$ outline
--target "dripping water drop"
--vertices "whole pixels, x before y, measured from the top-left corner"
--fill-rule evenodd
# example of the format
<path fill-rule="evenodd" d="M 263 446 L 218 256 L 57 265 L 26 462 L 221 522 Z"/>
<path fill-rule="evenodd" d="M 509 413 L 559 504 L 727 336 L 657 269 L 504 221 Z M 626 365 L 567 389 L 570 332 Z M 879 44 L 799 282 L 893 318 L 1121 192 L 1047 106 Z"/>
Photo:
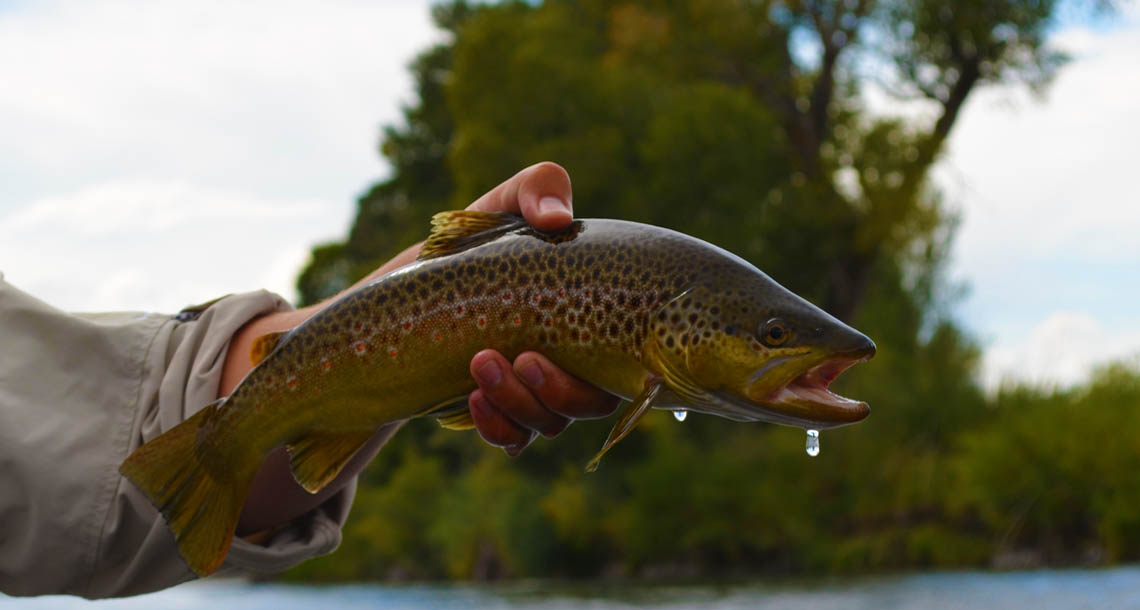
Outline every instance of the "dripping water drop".
<path fill-rule="evenodd" d="M 819 432 L 813 429 L 806 430 L 806 453 L 812 457 L 816 456 L 820 453 Z"/>
<path fill-rule="evenodd" d="M 687 410 L 683 409 L 673 410 L 673 415 L 677 421 L 681 422 L 685 420 L 687 416 Z"/>

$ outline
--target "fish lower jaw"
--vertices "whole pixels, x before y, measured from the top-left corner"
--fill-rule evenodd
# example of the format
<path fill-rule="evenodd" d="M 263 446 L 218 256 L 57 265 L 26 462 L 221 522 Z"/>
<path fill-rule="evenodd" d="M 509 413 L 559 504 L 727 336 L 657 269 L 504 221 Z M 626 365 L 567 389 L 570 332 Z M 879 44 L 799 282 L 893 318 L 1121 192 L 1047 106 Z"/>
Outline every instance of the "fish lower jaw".
<path fill-rule="evenodd" d="M 833 408 L 844 409 L 867 409 L 867 403 L 852 399 L 836 394 L 825 387 L 796 385 L 794 382 L 779 390 L 770 397 L 769 401 L 774 404 L 810 403 Z"/>
<path fill-rule="evenodd" d="M 842 372 L 863 359 L 826 362 L 808 370 L 768 396 L 765 402 L 788 420 L 797 420 L 797 424 L 805 427 L 821 429 L 839 426 L 857 422 L 865 418 L 870 410 L 867 403 L 842 396 L 831 391 L 828 386 Z"/>

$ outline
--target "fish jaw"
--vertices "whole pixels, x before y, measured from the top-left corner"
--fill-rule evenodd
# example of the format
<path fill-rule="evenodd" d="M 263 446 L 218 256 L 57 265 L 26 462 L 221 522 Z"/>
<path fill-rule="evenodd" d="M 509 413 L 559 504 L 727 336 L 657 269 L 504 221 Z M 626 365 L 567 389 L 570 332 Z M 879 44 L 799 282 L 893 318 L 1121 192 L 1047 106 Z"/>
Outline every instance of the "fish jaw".
<path fill-rule="evenodd" d="M 869 416 L 870 408 L 866 402 L 845 397 L 831 391 L 829 386 L 841 373 L 855 364 L 868 360 L 872 357 L 868 355 L 854 359 L 844 358 L 832 358 L 810 368 L 767 396 L 762 401 L 767 411 L 765 419 L 779 423 L 813 429 L 826 429 L 856 423 Z"/>
<path fill-rule="evenodd" d="M 856 423 L 866 418 L 871 410 L 866 402 L 843 397 L 830 390 L 830 384 L 842 373 L 856 364 L 870 360 L 874 355 L 876 347 L 870 339 L 864 337 L 852 348 L 821 357 L 817 354 L 808 353 L 780 358 L 754 374 L 749 387 L 740 395 L 728 392 L 716 392 L 723 408 L 732 407 L 733 414 L 725 416 L 738 420 L 763 421 L 811 429 L 826 429 Z M 773 378 L 779 379 L 773 387 Z"/>

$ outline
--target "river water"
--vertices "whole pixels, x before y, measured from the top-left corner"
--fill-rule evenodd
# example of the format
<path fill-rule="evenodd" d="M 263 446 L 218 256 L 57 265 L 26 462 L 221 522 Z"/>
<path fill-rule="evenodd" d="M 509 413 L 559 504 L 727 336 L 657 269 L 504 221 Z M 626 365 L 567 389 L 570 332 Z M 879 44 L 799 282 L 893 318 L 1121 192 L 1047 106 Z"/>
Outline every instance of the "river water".
<path fill-rule="evenodd" d="M 798 582 L 723 586 L 576 585 L 530 582 L 499 586 L 382 586 L 378 585 L 302 586 L 274 584 L 249 584 L 238 581 L 208 581 L 191 583 L 153 594 L 131 598 L 93 602 L 67 597 L 10 598 L 0 595 L 0 609 L 165 609 L 313 610 L 318 608 L 399 610 L 415 608 L 448 609 L 539 609 L 543 610 L 657 608 L 673 610 L 787 609 L 792 610 L 872 609 L 933 610 L 989 608 L 1030 608 L 1034 610 L 1122 608 L 1140 608 L 1140 565 L 1102 570 L 1049 570 L 1018 572 L 947 572 L 829 581 L 822 583 Z"/>

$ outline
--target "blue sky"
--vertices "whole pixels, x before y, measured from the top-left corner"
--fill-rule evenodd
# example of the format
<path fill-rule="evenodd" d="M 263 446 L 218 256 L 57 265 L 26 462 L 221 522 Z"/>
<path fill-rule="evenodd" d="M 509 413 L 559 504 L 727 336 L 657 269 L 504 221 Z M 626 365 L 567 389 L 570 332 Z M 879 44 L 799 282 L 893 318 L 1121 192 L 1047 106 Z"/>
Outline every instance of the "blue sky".
<path fill-rule="evenodd" d="M 294 277 L 313 243 L 342 237 L 349 225 L 357 196 L 388 171 L 376 151 L 381 126 L 399 119 L 399 106 L 412 98 L 406 66 L 415 53 L 440 37 L 430 26 L 427 1 L 311 3 L 254 1 L 244 2 L 0 2 L 0 177 L 0 269 L 9 281 L 62 308 L 76 310 L 139 309 L 169 311 L 225 293 L 266 287 L 292 298 Z M 962 219 L 950 272 L 971 290 L 954 312 L 985 345 L 985 378 L 991 385 L 1006 377 L 1064 384 L 1081 379 L 1095 363 L 1140 352 L 1140 188 L 1136 186 L 1140 119 L 1140 11 L 1128 4 L 1117 18 L 1065 20 L 1053 41 L 1075 57 L 1041 100 L 1012 89 L 980 91 L 968 102 L 935 178 Z M 881 112 L 912 112 L 882 97 L 873 102 Z"/>

